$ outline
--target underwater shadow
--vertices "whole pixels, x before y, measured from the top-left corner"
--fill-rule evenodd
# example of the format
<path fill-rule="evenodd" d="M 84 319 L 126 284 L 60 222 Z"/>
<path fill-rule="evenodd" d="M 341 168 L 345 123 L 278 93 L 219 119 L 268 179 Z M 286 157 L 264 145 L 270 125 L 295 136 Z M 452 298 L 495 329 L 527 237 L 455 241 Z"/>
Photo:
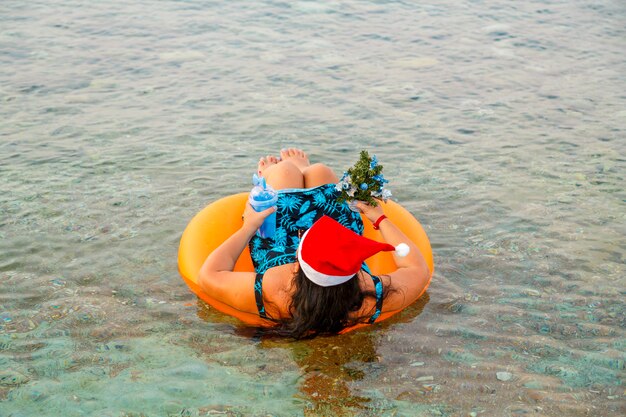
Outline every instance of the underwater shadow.
<path fill-rule="evenodd" d="M 427 292 L 412 305 L 385 321 L 340 335 L 317 337 L 313 339 L 295 341 L 291 339 L 264 336 L 263 329 L 238 328 L 237 333 L 249 337 L 259 338 L 258 349 L 274 349 L 278 348 L 290 350 L 293 359 L 301 369 L 302 376 L 299 385 L 299 398 L 309 402 L 310 406 L 304 410 L 304 414 L 314 416 L 322 415 L 349 416 L 370 410 L 372 398 L 353 394 L 350 383 L 364 379 L 368 373 L 377 373 L 383 369 L 378 352 L 379 342 L 394 325 L 412 322 L 419 317 L 430 300 Z"/>
<path fill-rule="evenodd" d="M 385 321 L 351 331 L 345 334 L 330 336 L 321 336 L 311 339 L 297 341 L 292 339 L 277 336 L 265 329 L 247 325 L 235 318 L 222 313 L 200 299 L 197 300 L 197 314 L 200 319 L 239 336 L 257 341 L 257 350 L 284 349 L 290 351 L 291 356 L 301 371 L 297 398 L 306 401 L 309 405 L 303 410 L 305 415 L 317 416 L 321 415 L 350 416 L 364 412 L 371 412 L 374 405 L 370 404 L 374 398 L 353 394 L 351 387 L 351 383 L 361 381 L 369 374 L 376 374 L 384 369 L 378 353 L 379 342 L 391 328 L 400 324 L 411 323 L 419 317 L 430 300 L 428 291 L 413 304 Z"/>

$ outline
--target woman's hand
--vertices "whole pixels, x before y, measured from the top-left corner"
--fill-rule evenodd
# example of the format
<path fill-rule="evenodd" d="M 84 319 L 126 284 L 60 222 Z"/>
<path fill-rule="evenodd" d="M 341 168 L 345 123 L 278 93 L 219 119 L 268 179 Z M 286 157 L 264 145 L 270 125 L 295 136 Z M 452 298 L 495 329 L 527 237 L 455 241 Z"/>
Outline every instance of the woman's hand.
<path fill-rule="evenodd" d="M 266 217 L 275 212 L 276 208 L 275 206 L 260 212 L 256 212 L 252 207 L 248 201 L 244 210 L 243 217 L 244 227 L 248 230 L 255 231 L 259 229 L 263 223 Z"/>
<path fill-rule="evenodd" d="M 356 202 L 356 206 L 360 211 L 363 214 L 373 223 L 381 216 L 385 213 L 384 212 L 380 203 L 375 207 L 361 201 Z"/>

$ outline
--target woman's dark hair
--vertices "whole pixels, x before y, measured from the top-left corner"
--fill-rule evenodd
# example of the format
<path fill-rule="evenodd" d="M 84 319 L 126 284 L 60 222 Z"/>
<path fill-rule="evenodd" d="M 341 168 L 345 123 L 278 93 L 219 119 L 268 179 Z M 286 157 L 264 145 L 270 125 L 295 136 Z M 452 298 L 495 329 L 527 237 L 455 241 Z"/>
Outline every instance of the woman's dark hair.
<path fill-rule="evenodd" d="M 279 325 L 276 331 L 279 335 L 292 337 L 296 339 L 309 338 L 324 334 L 336 334 L 345 328 L 368 320 L 374 312 L 373 310 L 369 316 L 353 318 L 349 315 L 360 310 L 366 297 L 376 298 L 376 294 L 372 291 L 364 291 L 359 284 L 359 272 L 342 284 L 326 287 L 316 284 L 306 277 L 302 269 L 298 268 L 293 280 L 294 288 L 295 288 L 289 308 L 292 318 L 279 320 Z M 388 291 L 383 291 L 385 297 Z"/>

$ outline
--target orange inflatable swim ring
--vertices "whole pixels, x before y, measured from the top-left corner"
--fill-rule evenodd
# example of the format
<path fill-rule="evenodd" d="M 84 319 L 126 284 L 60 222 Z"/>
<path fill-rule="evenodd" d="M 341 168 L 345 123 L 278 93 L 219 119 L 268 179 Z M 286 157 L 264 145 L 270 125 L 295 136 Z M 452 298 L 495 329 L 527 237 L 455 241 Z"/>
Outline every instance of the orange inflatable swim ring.
<path fill-rule="evenodd" d="M 226 197 L 211 203 L 197 214 L 188 224 L 181 237 L 178 255 L 179 272 L 191 290 L 200 298 L 221 312 L 233 316 L 250 325 L 267 327 L 275 325 L 272 321 L 266 320 L 255 314 L 240 311 L 215 299 L 201 288 L 198 282 L 200 269 L 210 253 L 222 244 L 225 240 L 242 227 L 243 222 L 241 218 L 249 194 L 245 192 Z M 432 278 L 434 267 L 432 250 L 428 237 L 418 220 L 399 204 L 392 201 L 381 203 L 386 216 L 390 218 L 419 249 L 429 268 L 431 274 L 421 290 L 420 296 L 425 292 Z M 365 261 L 374 275 L 389 274 L 397 269 L 391 252 L 380 252 Z M 234 271 L 245 272 L 255 272 L 248 247 L 246 247 L 236 262 Z M 364 236 L 377 241 L 383 241 L 380 231 L 374 230 L 369 221 L 364 221 Z M 381 313 L 376 322 L 385 320 L 398 312 Z M 363 324 L 344 329 L 343 332 L 368 325 Z M 238 293 L 247 289 L 232 289 Z"/>

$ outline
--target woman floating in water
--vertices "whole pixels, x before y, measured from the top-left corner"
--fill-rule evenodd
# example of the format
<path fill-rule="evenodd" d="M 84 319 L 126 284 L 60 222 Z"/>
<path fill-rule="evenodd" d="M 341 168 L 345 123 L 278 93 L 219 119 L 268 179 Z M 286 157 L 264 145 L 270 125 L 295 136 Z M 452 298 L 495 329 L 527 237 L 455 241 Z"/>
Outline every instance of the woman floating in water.
<path fill-rule="evenodd" d="M 243 226 L 209 255 L 201 268 L 199 279 L 200 286 L 215 299 L 240 311 L 257 314 L 277 323 L 275 331 L 279 334 L 296 338 L 312 337 L 321 334 L 335 334 L 345 328 L 361 323 L 373 323 L 382 313 L 398 311 L 413 303 L 420 295 L 430 277 L 429 269 L 421 253 L 402 231 L 385 216 L 380 205 L 376 207 L 359 202 L 356 207 L 381 233 L 385 243 L 376 242 L 362 236 L 363 226 L 360 214 L 352 211 L 346 203 L 338 203 L 336 185 L 339 179 L 330 168 L 323 164 L 310 164 L 306 155 L 302 150 L 291 148 L 281 151 L 279 159 L 270 155 L 259 161 L 258 170 L 269 185 L 279 192 L 277 206 L 257 213 L 248 203 L 243 214 Z M 364 261 L 375 253 L 395 250 L 394 259 L 398 268 L 389 275 L 376 276 L 371 274 Z M 235 263 L 248 244 L 256 272 L 233 272 Z M 276 210 L 276 231 L 273 239 L 264 239 L 255 234 L 265 219 Z"/>

